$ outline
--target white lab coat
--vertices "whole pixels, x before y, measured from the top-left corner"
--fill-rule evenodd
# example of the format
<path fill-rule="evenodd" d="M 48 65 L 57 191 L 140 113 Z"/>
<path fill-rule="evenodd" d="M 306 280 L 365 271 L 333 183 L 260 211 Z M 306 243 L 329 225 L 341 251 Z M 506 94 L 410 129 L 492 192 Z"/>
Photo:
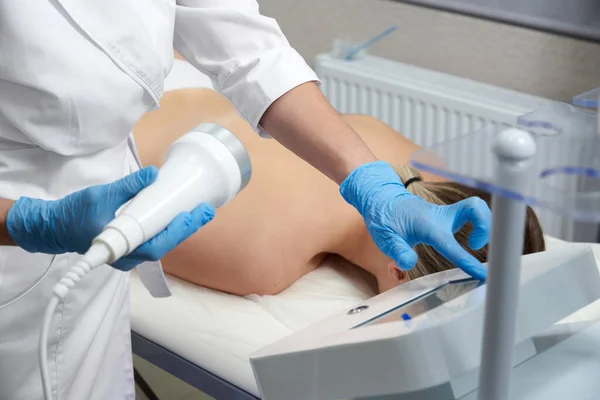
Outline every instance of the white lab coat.
<path fill-rule="evenodd" d="M 14 199 L 23 196 L 56 199 L 87 186 L 115 180 L 139 168 L 131 133 L 132 127 L 143 114 L 157 106 L 163 91 L 163 82 L 173 63 L 173 47 L 213 80 L 214 86 L 230 99 L 247 121 L 260 133 L 258 122 L 265 109 L 279 96 L 301 83 L 317 80 L 314 73 L 290 46 L 273 20 L 260 15 L 255 0 L 0 0 L 0 197 Z M 48 347 L 50 373 L 56 400 L 117 400 L 134 398 L 130 337 L 128 275 L 105 266 L 93 271 L 73 289 L 54 315 Z M 31 254 L 14 247 L 0 248 L 0 400 L 33 400 L 42 398 L 37 354 L 39 330 L 52 287 L 80 256 L 72 254 L 58 255 Z"/>

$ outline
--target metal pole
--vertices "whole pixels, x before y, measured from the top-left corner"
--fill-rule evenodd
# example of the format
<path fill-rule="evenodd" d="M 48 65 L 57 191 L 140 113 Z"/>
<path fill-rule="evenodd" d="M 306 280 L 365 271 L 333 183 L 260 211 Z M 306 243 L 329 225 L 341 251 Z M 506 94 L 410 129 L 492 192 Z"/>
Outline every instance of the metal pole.
<path fill-rule="evenodd" d="M 485 316 L 479 384 L 479 400 L 509 400 L 516 329 L 516 324 L 526 210 L 527 205 L 523 202 L 494 194 L 492 202 L 492 222 L 488 261 L 488 275 L 486 293 Z M 536 150 L 535 143 L 529 133 L 516 129 L 508 129 L 498 134 L 494 146 L 494 153 L 498 160 L 496 175 L 497 186 L 519 193 L 526 191 L 528 183 L 528 171 Z"/>

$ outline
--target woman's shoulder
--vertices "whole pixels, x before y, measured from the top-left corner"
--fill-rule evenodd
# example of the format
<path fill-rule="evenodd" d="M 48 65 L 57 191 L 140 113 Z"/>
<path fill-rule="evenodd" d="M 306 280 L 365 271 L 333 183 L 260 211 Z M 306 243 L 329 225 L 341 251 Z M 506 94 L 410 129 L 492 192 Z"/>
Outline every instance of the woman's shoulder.
<path fill-rule="evenodd" d="M 387 124 L 371 116 L 362 114 L 345 114 L 342 117 L 361 137 L 378 158 L 397 164 L 408 163 L 411 154 L 420 147 L 402 134 Z"/>

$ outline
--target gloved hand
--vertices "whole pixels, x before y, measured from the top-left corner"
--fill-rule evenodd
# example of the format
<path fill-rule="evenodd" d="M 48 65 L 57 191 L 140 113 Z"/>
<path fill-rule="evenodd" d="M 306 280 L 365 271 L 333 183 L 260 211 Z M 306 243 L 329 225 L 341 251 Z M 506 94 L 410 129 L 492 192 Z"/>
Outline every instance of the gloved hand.
<path fill-rule="evenodd" d="M 22 197 L 9 209 L 6 222 L 9 235 L 17 245 L 32 253 L 39 252 L 49 254 L 58 254 L 72 252 L 83 254 L 87 251 L 94 237 L 115 217 L 115 213 L 119 208 L 156 179 L 158 171 L 155 167 L 148 167 L 140 170 L 112 183 L 92 186 L 69 195 L 58 200 L 52 201 Z M 141 262 L 158 260 L 208 222 L 214 217 L 214 208 L 208 204 L 202 204 L 190 213 L 182 213 L 173 220 L 166 229 L 139 247 L 126 257 L 122 258 L 113 264 L 115 268 L 126 271 L 131 269 Z"/>
<path fill-rule="evenodd" d="M 482 199 L 473 197 L 448 206 L 435 205 L 424 201 L 406 190 L 399 177 L 390 165 L 381 161 L 362 165 L 352 172 L 341 185 L 340 191 L 345 200 L 356 208 L 363 217 L 371 237 L 382 252 L 396 262 L 399 268 L 406 270 L 411 268 L 417 263 L 417 255 L 412 248 L 420 243 L 432 246 L 435 250 L 459 268 L 475 278 L 482 280 L 486 279 L 486 268 L 464 249 L 455 239 L 453 234 L 460 230 L 465 223 L 471 222 L 474 228 L 469 238 L 469 246 L 476 250 L 486 245 L 489 239 L 491 220 L 491 213 L 487 205 Z"/>

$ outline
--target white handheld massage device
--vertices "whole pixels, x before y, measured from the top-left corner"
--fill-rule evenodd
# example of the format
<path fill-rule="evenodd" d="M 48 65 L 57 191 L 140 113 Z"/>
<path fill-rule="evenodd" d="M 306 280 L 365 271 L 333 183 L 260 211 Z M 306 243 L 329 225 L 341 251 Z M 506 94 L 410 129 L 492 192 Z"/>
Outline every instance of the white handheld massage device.
<path fill-rule="evenodd" d="M 90 248 L 82 258 L 53 288 L 53 296 L 46 310 L 39 343 L 41 375 L 45 399 L 50 400 L 52 396 L 51 385 L 47 365 L 47 340 L 51 319 L 56 307 L 65 297 L 70 289 L 89 271 L 103 264 L 112 263 L 131 252 L 166 228 L 177 215 L 183 212 L 189 212 L 202 203 L 208 203 L 217 208 L 223 206 L 248 184 L 251 176 L 251 164 L 249 155 L 240 140 L 226 129 L 214 124 L 202 124 L 173 143 L 169 148 L 164 165 L 160 169 L 156 181 L 136 195 L 131 201 L 120 209 L 115 219 L 111 221 L 93 241 Z"/>

